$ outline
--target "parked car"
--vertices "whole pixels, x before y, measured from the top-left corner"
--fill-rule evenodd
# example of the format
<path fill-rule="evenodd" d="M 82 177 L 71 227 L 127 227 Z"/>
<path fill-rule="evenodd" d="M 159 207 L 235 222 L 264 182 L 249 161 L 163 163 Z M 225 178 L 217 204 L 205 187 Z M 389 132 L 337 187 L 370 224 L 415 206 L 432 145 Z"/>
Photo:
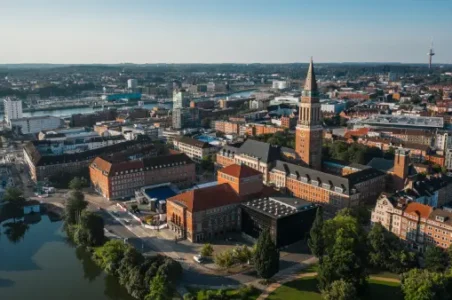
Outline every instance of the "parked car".
<path fill-rule="evenodd" d="M 203 263 L 204 261 L 204 257 L 200 255 L 196 255 L 192 258 L 198 263 Z"/>

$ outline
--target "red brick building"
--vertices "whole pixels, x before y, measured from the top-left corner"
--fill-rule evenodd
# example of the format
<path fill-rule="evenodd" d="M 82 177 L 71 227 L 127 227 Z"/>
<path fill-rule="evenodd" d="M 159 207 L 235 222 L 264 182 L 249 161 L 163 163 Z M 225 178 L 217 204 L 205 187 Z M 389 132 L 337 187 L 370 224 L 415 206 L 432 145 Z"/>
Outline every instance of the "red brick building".
<path fill-rule="evenodd" d="M 241 219 L 239 205 L 241 202 L 259 197 L 271 195 L 275 190 L 262 185 L 262 173 L 261 173 L 247 166 L 234 164 L 218 171 L 218 185 L 197 189 L 193 189 L 167 199 L 167 217 L 169 228 L 178 233 L 179 236 L 187 239 L 192 242 L 199 242 L 221 236 L 227 232 L 240 230 Z"/>
<path fill-rule="evenodd" d="M 372 213 L 371 220 L 372 223 L 381 223 L 386 229 L 405 241 L 415 250 L 424 251 L 426 246 L 433 245 L 447 250 L 452 244 L 452 211 L 438 208 L 436 209 L 430 206 L 415 202 L 412 202 L 406 198 L 396 197 L 382 194 L 378 200 Z"/>
<path fill-rule="evenodd" d="M 140 160 L 127 160 L 123 158 L 101 157 L 97 157 L 90 165 L 90 180 L 92 185 L 101 195 L 110 200 L 123 198 L 132 196 L 136 190 L 144 186 L 169 182 L 179 186 L 187 187 L 192 185 L 196 179 L 195 164 L 186 154 L 181 153 L 179 154 L 172 154 L 147 158 Z"/>

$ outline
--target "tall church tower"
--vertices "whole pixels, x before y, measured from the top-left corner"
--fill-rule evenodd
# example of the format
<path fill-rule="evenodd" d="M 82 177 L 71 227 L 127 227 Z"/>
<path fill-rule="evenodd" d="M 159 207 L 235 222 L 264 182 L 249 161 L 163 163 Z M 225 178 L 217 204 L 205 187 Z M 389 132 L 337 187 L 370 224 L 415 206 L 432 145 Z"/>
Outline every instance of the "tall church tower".
<path fill-rule="evenodd" d="M 319 101 L 319 96 L 312 58 L 311 59 L 303 92 L 301 98 L 301 102 L 299 112 L 299 117 L 296 129 L 296 141 L 295 149 L 303 162 L 315 169 L 320 170 L 322 166 L 321 156 L 322 152 L 322 136 L 323 130 L 321 120 L 321 107 Z"/>

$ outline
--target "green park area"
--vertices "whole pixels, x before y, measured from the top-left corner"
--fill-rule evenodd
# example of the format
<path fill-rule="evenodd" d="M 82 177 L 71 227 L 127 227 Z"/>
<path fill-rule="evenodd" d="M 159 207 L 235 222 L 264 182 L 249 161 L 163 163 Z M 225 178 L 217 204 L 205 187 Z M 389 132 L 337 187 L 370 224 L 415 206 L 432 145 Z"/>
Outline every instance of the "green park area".
<path fill-rule="evenodd" d="M 261 293 L 261 291 L 255 288 L 248 286 L 243 286 L 242 288 L 238 289 L 211 290 L 203 290 L 192 288 L 188 288 L 189 292 L 190 292 L 189 296 L 184 297 L 184 299 L 196 300 L 219 299 L 244 300 L 254 300 L 258 298 Z"/>
<path fill-rule="evenodd" d="M 267 299 L 272 300 L 294 300 L 298 299 L 309 300 L 321 300 L 323 299 L 319 290 L 318 289 L 318 283 L 316 277 L 311 276 L 302 278 L 286 283 L 272 293 Z M 362 298 L 364 300 L 375 300 L 379 299 L 392 300 L 396 300 L 403 299 L 400 287 L 400 283 L 389 281 L 374 280 L 370 279 L 368 283 L 368 290 Z"/>

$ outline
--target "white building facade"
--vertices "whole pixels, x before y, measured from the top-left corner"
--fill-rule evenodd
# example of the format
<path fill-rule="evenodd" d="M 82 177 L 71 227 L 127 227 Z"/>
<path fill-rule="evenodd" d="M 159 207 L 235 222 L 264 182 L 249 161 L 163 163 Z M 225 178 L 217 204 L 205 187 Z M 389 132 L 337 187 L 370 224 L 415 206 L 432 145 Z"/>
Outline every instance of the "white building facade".
<path fill-rule="evenodd" d="M 10 120 L 9 125 L 11 129 L 15 128 L 20 129 L 21 134 L 33 134 L 41 132 L 41 131 L 57 129 L 63 126 L 63 122 L 60 118 L 52 116 L 40 116 L 38 117 L 30 117 L 15 119 Z"/>
<path fill-rule="evenodd" d="M 22 102 L 21 100 L 15 99 L 9 97 L 5 99 L 4 100 L 4 114 L 6 122 L 9 124 L 11 119 L 19 119 L 23 117 Z"/>

